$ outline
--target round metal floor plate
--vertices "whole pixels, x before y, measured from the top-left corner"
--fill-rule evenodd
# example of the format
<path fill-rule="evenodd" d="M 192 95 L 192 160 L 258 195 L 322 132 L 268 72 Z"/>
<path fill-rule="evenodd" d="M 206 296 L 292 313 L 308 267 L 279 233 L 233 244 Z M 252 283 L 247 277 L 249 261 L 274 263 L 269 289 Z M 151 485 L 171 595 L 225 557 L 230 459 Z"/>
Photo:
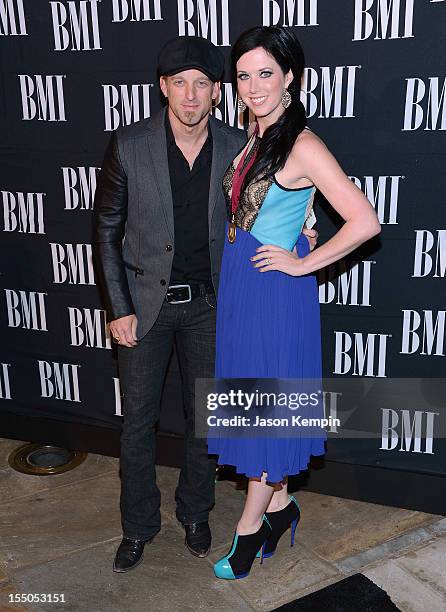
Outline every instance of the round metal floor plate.
<path fill-rule="evenodd" d="M 9 455 L 8 460 L 9 465 L 16 471 L 27 474 L 44 476 L 63 473 L 71 470 L 81 464 L 89 454 L 76 451 L 72 451 L 50 445 L 42 445 L 38 443 L 31 443 L 20 446 Z"/>

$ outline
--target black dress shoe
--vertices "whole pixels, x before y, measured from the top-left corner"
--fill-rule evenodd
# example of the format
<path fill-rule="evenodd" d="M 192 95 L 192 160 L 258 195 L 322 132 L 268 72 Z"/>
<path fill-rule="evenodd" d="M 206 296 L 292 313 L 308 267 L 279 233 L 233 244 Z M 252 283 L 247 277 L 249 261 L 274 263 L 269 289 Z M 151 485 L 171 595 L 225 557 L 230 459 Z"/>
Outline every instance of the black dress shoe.
<path fill-rule="evenodd" d="M 192 554 L 198 557 L 206 557 L 209 552 L 211 544 L 211 534 L 208 522 L 195 523 L 187 525 L 184 525 L 186 535 L 185 538 L 185 544 Z"/>
<path fill-rule="evenodd" d="M 139 565 L 143 559 L 143 552 L 145 544 L 151 540 L 136 540 L 124 537 L 121 542 L 117 550 L 113 566 L 113 571 L 122 573 L 130 570 Z"/>

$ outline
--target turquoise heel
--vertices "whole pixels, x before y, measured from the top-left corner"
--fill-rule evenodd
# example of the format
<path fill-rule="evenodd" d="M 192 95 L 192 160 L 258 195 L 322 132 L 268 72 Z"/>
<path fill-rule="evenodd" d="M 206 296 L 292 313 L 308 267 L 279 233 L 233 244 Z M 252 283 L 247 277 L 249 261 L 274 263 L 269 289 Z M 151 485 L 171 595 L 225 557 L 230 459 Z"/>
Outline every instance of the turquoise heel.
<path fill-rule="evenodd" d="M 230 580 L 241 579 L 249 575 L 253 563 L 256 556 L 260 556 L 260 563 L 263 564 L 263 551 L 272 529 L 267 517 L 263 514 L 263 521 L 261 526 L 257 532 L 247 535 L 240 535 L 235 532 L 231 548 L 228 554 L 217 561 L 214 565 L 214 573 L 217 578 Z M 260 551 L 258 555 L 255 554 L 261 545 Z"/>

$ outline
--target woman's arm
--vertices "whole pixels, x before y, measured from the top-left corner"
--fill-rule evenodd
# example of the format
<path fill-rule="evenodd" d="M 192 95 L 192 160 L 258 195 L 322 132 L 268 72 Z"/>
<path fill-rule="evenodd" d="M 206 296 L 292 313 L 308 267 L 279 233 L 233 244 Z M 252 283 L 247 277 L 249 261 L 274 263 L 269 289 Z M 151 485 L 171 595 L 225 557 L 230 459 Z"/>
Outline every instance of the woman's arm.
<path fill-rule="evenodd" d="M 344 257 L 372 237 L 380 233 L 381 227 L 374 208 L 359 188 L 349 179 L 325 144 L 313 133 L 306 133 L 294 146 L 291 156 L 297 158 L 304 175 L 310 179 L 331 205 L 345 221 L 344 225 L 337 231 L 335 235 L 308 255 L 300 260 L 302 267 L 306 269 L 304 273 L 309 273 L 324 267 Z"/>

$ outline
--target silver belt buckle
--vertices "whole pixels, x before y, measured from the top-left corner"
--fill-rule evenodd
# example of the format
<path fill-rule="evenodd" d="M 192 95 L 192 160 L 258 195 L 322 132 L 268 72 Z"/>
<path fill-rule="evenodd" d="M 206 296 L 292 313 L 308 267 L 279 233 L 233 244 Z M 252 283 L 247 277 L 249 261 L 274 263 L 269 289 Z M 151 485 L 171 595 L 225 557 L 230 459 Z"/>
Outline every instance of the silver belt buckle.
<path fill-rule="evenodd" d="M 188 299 L 184 300 L 175 300 L 168 302 L 171 304 L 181 304 L 190 302 L 192 299 L 192 294 L 190 285 L 186 284 L 181 284 L 179 285 L 170 285 L 167 289 L 187 288 L 189 292 L 189 296 Z"/>

